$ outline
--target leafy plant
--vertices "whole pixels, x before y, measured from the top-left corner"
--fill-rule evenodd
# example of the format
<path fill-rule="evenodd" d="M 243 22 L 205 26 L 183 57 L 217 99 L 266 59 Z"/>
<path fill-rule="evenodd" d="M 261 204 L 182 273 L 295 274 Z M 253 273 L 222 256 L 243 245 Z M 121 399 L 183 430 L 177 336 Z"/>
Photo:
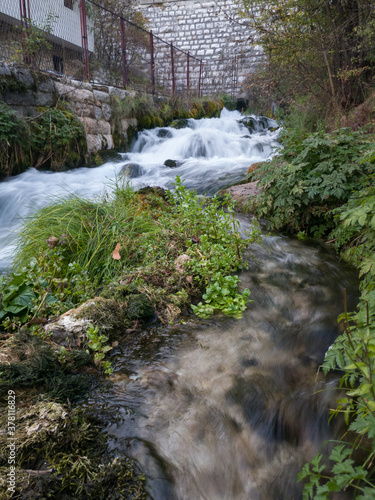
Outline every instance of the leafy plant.
<path fill-rule="evenodd" d="M 362 279 L 361 283 L 361 287 L 363 294 L 363 300 L 369 302 L 371 311 L 375 306 L 375 189 L 374 185 L 375 175 L 369 175 L 362 183 L 359 190 L 354 192 L 349 199 L 347 204 L 335 211 L 337 226 L 331 235 L 335 242 L 336 249 L 341 251 L 342 256 L 358 268 Z M 375 159 L 374 152 L 369 152 L 365 160 L 374 163 Z"/>
<path fill-rule="evenodd" d="M 327 234 L 335 225 L 332 212 L 333 209 L 347 202 L 351 194 L 372 171 L 373 167 L 369 161 L 362 162 L 365 152 L 370 148 L 363 131 L 352 131 L 344 127 L 330 134 L 322 132 L 313 133 L 302 139 L 293 135 L 284 138 L 284 149 L 271 161 L 265 163 L 251 175 L 251 179 L 258 179 L 263 191 L 257 198 L 255 210 L 258 216 L 266 217 L 273 228 L 289 230 L 294 233 L 304 231 L 310 235 L 319 236 Z"/>
<path fill-rule="evenodd" d="M 0 103 L 0 176 L 19 173 L 32 164 L 36 169 L 42 165 L 47 166 L 54 170 L 60 169 L 63 165 L 70 166 L 75 166 L 80 163 L 87 149 L 86 140 L 82 125 L 78 118 L 62 106 L 51 108 L 40 108 L 40 113 L 34 118 L 20 118 L 6 103 Z"/>
<path fill-rule="evenodd" d="M 330 470 L 322 461 L 322 453 L 318 454 L 310 463 L 305 465 L 299 476 L 299 480 L 308 480 L 304 487 L 304 499 L 329 498 L 330 492 L 350 489 L 354 498 L 364 500 L 373 498 L 375 487 L 375 469 L 374 465 L 375 449 L 375 330 L 373 319 L 375 315 L 375 310 L 369 310 L 368 306 L 362 307 L 356 315 L 345 312 L 339 319 L 344 323 L 345 331 L 334 343 L 327 352 L 323 366 L 324 373 L 333 370 L 340 370 L 343 374 L 340 380 L 340 388 L 345 392 L 344 396 L 338 399 L 336 409 L 332 411 L 332 415 L 343 414 L 349 430 L 358 436 L 351 442 L 340 441 L 333 449 L 329 458 L 332 463 Z M 361 454 L 356 453 L 359 449 Z"/>
<path fill-rule="evenodd" d="M 57 170 L 64 164 L 73 165 L 79 161 L 86 151 L 87 147 L 83 126 L 77 117 L 67 110 L 60 106 L 54 108 L 44 109 L 42 113 L 34 120 L 30 124 L 31 138 L 30 145 L 33 151 L 34 167 L 37 168 L 43 165 L 48 164 L 52 170 Z"/>
<path fill-rule="evenodd" d="M 13 61 L 18 65 L 23 65 L 25 62 L 32 65 L 36 69 L 40 69 L 44 52 L 52 50 L 52 45 L 47 36 L 52 34 L 56 23 L 59 16 L 51 12 L 49 12 L 44 23 L 37 23 L 30 19 L 25 19 L 25 26 L 21 28 L 17 27 L 15 28 L 22 31 L 22 42 L 12 42 L 14 50 Z"/>
<path fill-rule="evenodd" d="M 76 304 L 88 299 L 93 289 L 86 272 L 82 270 L 75 261 L 64 267 L 62 253 L 59 249 L 51 249 L 30 260 L 29 264 L 18 271 L 12 273 L 10 277 L 0 276 L 1 291 L 0 298 L 0 320 L 3 320 L 3 326 L 8 329 L 14 329 L 23 324 L 29 322 L 37 324 L 46 320 L 48 316 L 60 314 L 75 306 Z"/>
<path fill-rule="evenodd" d="M 5 276 L 0 276 L 0 320 L 4 319 L 7 316 L 13 317 L 15 316 L 19 318 L 21 323 L 26 322 L 29 314 L 33 307 L 36 296 L 28 279 L 27 280 L 28 274 L 27 270 L 24 270 L 19 273 L 12 273 L 10 279 L 5 278 Z"/>
<path fill-rule="evenodd" d="M 105 374 L 110 375 L 113 371 L 113 370 L 109 361 L 103 361 L 106 353 L 112 349 L 112 346 L 105 345 L 108 340 L 108 337 L 99 333 L 99 330 L 97 326 L 90 325 L 87 332 L 87 336 L 89 341 L 88 346 L 94 353 L 94 360 L 97 365 L 102 367 Z"/>
<path fill-rule="evenodd" d="M 192 306 L 193 311 L 199 316 L 203 318 L 209 318 L 214 312 L 218 310 L 224 313 L 239 319 L 246 308 L 249 301 L 250 291 L 248 288 L 244 289 L 242 293 L 238 293 L 238 288 L 239 278 L 236 276 L 224 276 L 220 273 L 216 273 L 213 277 L 205 292 L 202 297 L 204 299 L 204 303 L 200 302 L 197 306 Z"/>

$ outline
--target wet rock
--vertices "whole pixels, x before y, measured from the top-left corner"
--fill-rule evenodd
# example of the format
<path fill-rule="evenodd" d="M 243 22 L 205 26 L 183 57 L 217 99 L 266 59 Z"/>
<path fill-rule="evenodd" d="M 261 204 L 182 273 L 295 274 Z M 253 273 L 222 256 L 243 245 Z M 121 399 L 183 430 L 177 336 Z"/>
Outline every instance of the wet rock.
<path fill-rule="evenodd" d="M 178 129 L 186 128 L 189 126 L 188 119 L 179 119 L 175 120 L 169 125 L 171 128 Z"/>
<path fill-rule="evenodd" d="M 264 150 L 263 144 L 259 143 L 255 145 L 254 145 L 251 151 L 252 156 L 253 154 L 262 153 Z"/>
<path fill-rule="evenodd" d="M 168 159 L 164 162 L 164 166 L 166 166 L 170 168 L 176 168 L 180 166 L 181 166 L 182 163 L 176 160 Z"/>
<path fill-rule="evenodd" d="M 173 136 L 172 132 L 164 128 L 162 128 L 157 131 L 157 137 L 162 138 L 172 138 Z"/>
<path fill-rule="evenodd" d="M 245 117 L 240 120 L 240 121 L 252 134 L 256 129 L 256 127 L 254 118 L 250 117 Z"/>
<path fill-rule="evenodd" d="M 236 210 L 241 211 L 248 210 L 249 205 L 252 199 L 253 199 L 261 192 L 257 187 L 258 181 L 253 182 L 249 182 L 244 184 L 233 186 L 229 188 L 223 190 L 218 193 L 222 196 L 227 193 L 229 193 L 234 201 L 236 201 Z"/>
<path fill-rule="evenodd" d="M 129 162 L 128 164 L 124 165 L 120 171 L 120 175 L 122 175 L 129 178 L 135 178 L 139 177 L 143 175 L 144 171 L 143 167 L 137 163 Z"/>

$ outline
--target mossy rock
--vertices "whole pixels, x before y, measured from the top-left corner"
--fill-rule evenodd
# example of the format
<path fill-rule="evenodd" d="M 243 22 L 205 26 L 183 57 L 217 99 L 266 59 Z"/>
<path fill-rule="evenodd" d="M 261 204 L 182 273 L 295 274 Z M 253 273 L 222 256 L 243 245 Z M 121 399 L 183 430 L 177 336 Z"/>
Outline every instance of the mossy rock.
<path fill-rule="evenodd" d="M 178 129 L 186 128 L 189 126 L 188 119 L 186 118 L 180 118 L 176 120 L 175 120 L 169 125 L 171 128 Z"/>
<path fill-rule="evenodd" d="M 145 186 L 137 191 L 137 195 L 149 195 L 158 196 L 166 200 L 167 196 L 167 192 L 164 188 L 157 186 Z"/>
<path fill-rule="evenodd" d="M 150 115 L 144 115 L 138 119 L 138 128 L 144 129 L 148 129 L 156 127 L 155 126 L 155 117 Z"/>
<path fill-rule="evenodd" d="M 130 295 L 127 301 L 126 316 L 131 320 L 147 320 L 152 318 L 155 314 L 154 308 L 149 298 L 144 294 Z"/>
<path fill-rule="evenodd" d="M 120 302 L 126 300 L 128 296 L 134 294 L 140 293 L 135 285 L 120 285 L 118 286 L 108 287 L 103 290 L 100 294 L 100 296 L 106 299 L 112 299 Z"/>
<path fill-rule="evenodd" d="M 153 317 L 155 314 L 154 308 L 149 298 L 144 294 L 139 292 L 136 286 L 132 285 L 119 285 L 121 286 L 110 287 L 106 288 L 100 295 L 106 300 L 112 300 L 124 304 L 124 310 L 123 314 L 131 321 L 138 320 L 147 320 Z"/>

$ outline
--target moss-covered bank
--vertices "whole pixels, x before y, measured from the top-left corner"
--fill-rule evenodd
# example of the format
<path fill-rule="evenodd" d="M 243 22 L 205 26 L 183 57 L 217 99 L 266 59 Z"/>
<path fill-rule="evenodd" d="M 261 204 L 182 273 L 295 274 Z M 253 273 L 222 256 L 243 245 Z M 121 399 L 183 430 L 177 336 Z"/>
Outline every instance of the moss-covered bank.
<path fill-rule="evenodd" d="M 103 382 L 103 375 L 112 373 L 110 351 L 120 343 L 130 343 L 148 324 L 177 322 L 182 315 L 194 312 L 204 318 L 217 311 L 239 318 L 249 301 L 250 290 L 242 290 L 235 272 L 245 266 L 241 256 L 245 247 L 260 236 L 256 229 L 245 238 L 241 237 L 231 204 L 226 197 L 226 212 L 218 199 L 204 199 L 189 191 L 177 179 L 175 192 L 167 192 L 160 188 L 145 188 L 135 193 L 127 184 L 117 187 L 112 195 L 95 201 L 72 197 L 42 209 L 25 222 L 20 235 L 15 271 L 8 277 L 0 276 L 0 317 L 1 325 L 0 386 L 2 405 L 6 406 L 8 395 L 17 397 L 15 422 L 18 450 L 16 462 L 17 492 L 14 498 L 34 498 L 42 492 L 45 498 L 144 498 L 144 482 L 134 465 L 124 457 L 107 451 L 105 437 L 101 432 L 102 423 L 88 412 L 77 409 L 77 404 L 93 386 Z M 0 461 L 2 473 L 7 467 L 6 435 L 2 435 Z M 7 484 L 3 482 L 0 487 L 5 496 Z"/>

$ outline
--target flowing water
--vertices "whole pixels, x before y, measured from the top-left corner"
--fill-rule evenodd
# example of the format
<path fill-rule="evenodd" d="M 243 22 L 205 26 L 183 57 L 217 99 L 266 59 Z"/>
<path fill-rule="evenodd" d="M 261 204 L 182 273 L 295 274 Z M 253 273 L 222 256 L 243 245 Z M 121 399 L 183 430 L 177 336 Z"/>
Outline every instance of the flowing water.
<path fill-rule="evenodd" d="M 196 189 L 201 193 L 212 195 L 218 190 L 241 179 L 251 163 L 263 160 L 270 156 L 272 149 L 277 143 L 277 131 L 271 133 L 268 128 L 276 126 L 276 122 L 265 118 L 251 118 L 251 127 L 246 127 L 241 121 L 241 113 L 224 110 L 220 118 L 197 120 L 188 120 L 188 127 L 182 129 L 160 128 L 142 132 L 133 146 L 131 153 L 119 154 L 117 160 L 108 162 L 97 168 L 83 168 L 57 173 L 41 171 L 31 168 L 23 174 L 0 183 L 0 271 L 10 266 L 15 244 L 15 234 L 19 221 L 37 208 L 57 200 L 59 197 L 74 194 L 91 198 L 111 189 L 111 184 L 125 177 L 130 177 L 133 185 L 136 189 L 149 185 L 170 188 L 177 175 L 181 176 L 187 187 Z M 177 166 L 173 168 L 163 165 L 168 160 L 173 160 Z"/>
<path fill-rule="evenodd" d="M 355 308 L 357 289 L 356 276 L 352 269 L 339 262 L 331 251 L 317 242 L 303 243 L 280 235 L 264 236 L 262 246 L 254 245 L 246 253 L 249 269 L 241 273 L 241 286 L 251 288 L 253 301 L 239 321 L 218 315 L 208 321 L 186 316 L 184 323 L 173 327 L 151 326 L 134 339 L 129 338 L 118 346 L 112 356 L 114 374 L 107 386 L 93 393 L 87 403 L 106 418 L 110 446 L 136 459 L 147 477 L 150 498 L 157 500 L 282 500 L 301 499 L 301 486 L 296 483 L 296 475 L 306 461 L 313 457 L 325 440 L 334 437 L 338 429 L 328 425 L 328 410 L 335 400 L 334 382 L 325 380 L 317 371 L 326 351 L 338 333 L 337 316 L 342 312 L 343 288 L 347 288 L 350 308 Z M 277 134 L 266 129 L 274 124 L 258 118 L 251 131 L 241 123 L 239 114 L 225 111 L 220 119 L 189 121 L 189 127 L 177 130 L 169 128 L 151 130 L 140 134 L 131 152 L 101 167 L 54 174 L 32 170 L 0 185 L 0 234 L 3 239 L 17 223 L 17 218 L 61 195 L 72 192 L 92 197 L 107 189 L 103 185 L 122 173 L 131 177 L 136 188 L 145 185 L 171 186 L 176 175 L 180 175 L 188 186 L 209 194 L 240 178 L 250 164 L 268 157 L 276 144 Z M 2 251 L 3 266 L 9 266 L 14 242 L 10 240 Z M 240 216 L 242 229 L 249 229 L 249 219 Z M 170 159 L 176 162 L 176 168 L 165 167 L 164 162 Z"/>

